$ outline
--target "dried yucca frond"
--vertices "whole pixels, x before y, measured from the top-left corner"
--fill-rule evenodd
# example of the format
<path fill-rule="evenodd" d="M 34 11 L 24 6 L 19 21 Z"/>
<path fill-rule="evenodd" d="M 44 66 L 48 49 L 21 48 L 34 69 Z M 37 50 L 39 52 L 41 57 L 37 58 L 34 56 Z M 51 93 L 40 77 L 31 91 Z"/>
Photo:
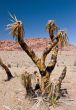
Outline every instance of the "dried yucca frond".
<path fill-rule="evenodd" d="M 20 34 L 20 37 L 23 37 L 24 30 L 22 22 L 18 20 L 17 19 L 15 15 L 13 17 L 10 13 L 10 15 L 12 19 L 11 22 L 13 22 L 7 25 L 7 29 L 11 31 L 9 32 L 14 36 L 12 37 L 16 37 L 16 40 L 19 36 Z"/>
<path fill-rule="evenodd" d="M 55 24 L 54 20 L 48 20 L 47 26 L 46 27 L 46 31 L 50 32 L 48 31 L 52 30 L 53 31 L 57 29 L 59 27 Z"/>
<path fill-rule="evenodd" d="M 59 30 L 56 37 L 59 39 L 59 44 L 61 47 L 61 48 L 67 45 L 68 44 L 68 40 L 67 33 L 63 30 Z"/>

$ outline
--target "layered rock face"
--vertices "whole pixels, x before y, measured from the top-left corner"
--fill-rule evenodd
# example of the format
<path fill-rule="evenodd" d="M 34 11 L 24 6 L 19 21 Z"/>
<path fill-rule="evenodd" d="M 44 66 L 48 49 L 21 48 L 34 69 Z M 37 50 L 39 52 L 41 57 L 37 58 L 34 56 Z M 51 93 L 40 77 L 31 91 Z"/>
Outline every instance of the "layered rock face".
<path fill-rule="evenodd" d="M 48 38 L 28 38 L 30 39 L 26 39 L 25 41 L 28 45 L 29 46 L 34 50 L 39 51 L 45 50 L 43 49 L 46 48 L 48 44 L 49 40 Z M 11 40 L 0 40 L 0 51 L 5 51 L 3 50 L 11 51 L 18 50 L 22 50 L 19 44 L 17 44 L 19 43 Z M 69 50 L 74 50 L 75 51 L 76 50 L 76 46 L 74 46 L 70 44 L 65 48 L 63 50 L 71 51 Z"/>

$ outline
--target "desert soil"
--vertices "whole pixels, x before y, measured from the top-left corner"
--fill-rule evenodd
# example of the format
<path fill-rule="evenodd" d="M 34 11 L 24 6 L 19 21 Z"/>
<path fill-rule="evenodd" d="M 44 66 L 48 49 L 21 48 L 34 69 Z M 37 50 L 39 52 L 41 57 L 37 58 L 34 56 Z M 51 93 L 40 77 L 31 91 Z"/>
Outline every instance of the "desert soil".
<path fill-rule="evenodd" d="M 31 108 L 33 105 L 32 101 L 30 101 L 30 99 L 26 97 L 26 91 L 24 87 L 21 82 L 21 77 L 20 79 L 21 74 L 27 71 L 31 74 L 36 70 L 38 71 L 37 67 L 34 64 L 31 60 L 27 55 L 25 52 L 21 51 L 0 51 L 0 56 L 2 59 L 5 64 L 6 62 L 6 65 L 11 65 L 11 67 L 9 68 L 14 77 L 12 80 L 6 82 L 4 81 L 7 77 L 7 76 L 3 68 L 1 66 L 0 69 L 0 110 L 31 110 Z M 67 71 L 66 76 L 62 84 L 62 88 L 65 89 L 67 89 L 68 93 L 66 96 L 66 97 L 60 99 L 58 104 L 55 106 L 49 107 L 50 109 L 48 110 L 76 110 L 76 55 L 75 51 L 61 51 L 63 52 L 59 52 L 58 56 L 57 63 L 54 70 L 51 75 L 52 80 L 56 80 L 58 78 L 62 71 L 65 64 L 67 67 Z M 46 65 L 48 64 L 50 56 L 50 53 L 47 58 Z M 35 53 L 40 57 L 42 53 L 40 52 Z M 44 109 L 39 109 L 42 110 L 46 110 Z"/>

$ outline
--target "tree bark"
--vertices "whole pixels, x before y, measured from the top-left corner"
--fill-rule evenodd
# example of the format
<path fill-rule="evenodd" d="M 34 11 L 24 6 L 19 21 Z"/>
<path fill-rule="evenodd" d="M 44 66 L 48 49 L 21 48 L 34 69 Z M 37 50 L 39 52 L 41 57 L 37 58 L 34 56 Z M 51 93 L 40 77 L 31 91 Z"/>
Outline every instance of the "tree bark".
<path fill-rule="evenodd" d="M 25 51 L 35 64 L 37 65 L 38 58 L 34 52 L 29 46 L 28 48 L 28 45 L 24 42 L 23 37 L 21 33 L 21 27 L 19 27 L 18 30 L 18 41 L 23 50 Z"/>

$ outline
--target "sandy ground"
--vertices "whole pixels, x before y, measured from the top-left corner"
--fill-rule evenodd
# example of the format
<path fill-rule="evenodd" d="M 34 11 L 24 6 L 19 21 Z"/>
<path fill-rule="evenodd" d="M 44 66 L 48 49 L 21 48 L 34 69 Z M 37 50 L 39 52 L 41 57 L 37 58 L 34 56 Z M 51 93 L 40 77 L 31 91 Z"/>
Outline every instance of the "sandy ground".
<path fill-rule="evenodd" d="M 0 51 L 0 56 L 4 62 L 5 63 L 8 65 L 9 63 L 11 66 L 11 68 L 9 68 L 11 72 L 15 78 L 14 78 L 10 81 L 6 82 L 4 81 L 7 77 L 5 72 L 0 66 L 0 110 L 31 110 L 32 104 L 28 98 L 26 97 L 26 93 L 25 89 L 21 83 L 20 74 L 25 73 L 23 72 L 27 71 L 31 74 L 36 70 L 38 71 L 37 67 L 34 64 L 31 60 L 27 55 L 25 52 L 21 51 Z M 53 80 L 57 79 L 60 75 L 65 65 L 67 66 L 67 72 L 66 77 L 63 82 L 62 87 L 64 89 L 66 88 L 68 92 L 67 96 L 59 100 L 59 104 L 53 107 L 50 107 L 50 110 L 76 110 L 76 53 L 71 51 L 62 51 L 64 52 L 59 53 L 58 57 L 58 61 L 54 70 L 51 75 L 52 79 Z M 48 64 L 50 56 L 50 53 L 47 58 L 46 65 Z M 41 53 L 40 52 L 36 53 L 40 58 Z"/>

